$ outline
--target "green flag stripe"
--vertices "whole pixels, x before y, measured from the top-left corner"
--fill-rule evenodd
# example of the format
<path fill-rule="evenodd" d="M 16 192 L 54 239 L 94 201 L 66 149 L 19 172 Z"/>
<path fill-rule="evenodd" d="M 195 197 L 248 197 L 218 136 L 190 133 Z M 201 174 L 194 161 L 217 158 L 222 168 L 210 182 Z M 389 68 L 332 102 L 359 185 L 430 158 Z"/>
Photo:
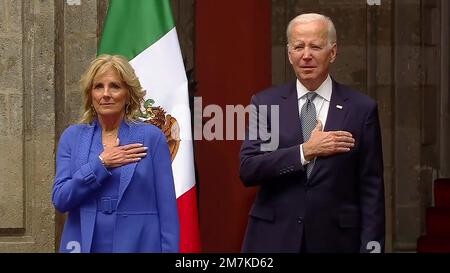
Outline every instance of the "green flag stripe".
<path fill-rule="evenodd" d="M 169 0 L 110 0 L 108 12 L 105 22 L 102 37 L 98 51 L 98 55 L 103 54 L 117 54 L 125 56 L 130 60 L 132 59 L 158 40 L 168 32 L 175 26 Z"/>

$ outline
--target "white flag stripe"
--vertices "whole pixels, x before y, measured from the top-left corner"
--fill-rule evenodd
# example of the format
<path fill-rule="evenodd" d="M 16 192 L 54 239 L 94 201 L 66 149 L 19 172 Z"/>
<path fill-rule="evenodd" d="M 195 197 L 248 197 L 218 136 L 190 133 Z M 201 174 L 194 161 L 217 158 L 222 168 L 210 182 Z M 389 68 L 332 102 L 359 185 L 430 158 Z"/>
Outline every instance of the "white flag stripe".
<path fill-rule="evenodd" d="M 175 184 L 176 196 L 178 198 L 195 185 L 195 180 L 193 152 L 191 132 L 191 119 L 190 112 L 182 109 L 189 109 L 189 104 L 187 80 L 177 36 L 176 29 L 174 28 L 164 36 L 130 61 L 143 87 L 147 92 L 146 99 L 151 97 L 155 102 L 155 106 L 161 106 L 167 113 L 175 117 L 179 124 L 181 131 L 181 140 L 177 155 L 172 163 Z"/>
<path fill-rule="evenodd" d="M 141 83 L 147 91 L 147 96 L 155 100 L 156 104 L 165 106 L 177 104 L 188 103 L 187 80 L 175 28 L 174 28 L 159 40 L 150 46 L 130 61 L 137 73 Z M 185 85 L 186 91 L 178 93 L 179 95 L 175 96 L 175 88 Z"/>

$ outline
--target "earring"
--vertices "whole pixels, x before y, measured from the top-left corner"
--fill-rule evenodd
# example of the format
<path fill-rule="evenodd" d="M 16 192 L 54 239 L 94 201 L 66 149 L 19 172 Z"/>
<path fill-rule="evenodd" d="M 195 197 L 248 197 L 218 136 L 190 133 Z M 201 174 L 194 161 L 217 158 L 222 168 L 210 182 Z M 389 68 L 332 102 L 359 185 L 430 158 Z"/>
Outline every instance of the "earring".
<path fill-rule="evenodd" d="M 95 109 L 91 103 L 91 110 L 94 117 L 96 114 L 97 114 Z"/>
<path fill-rule="evenodd" d="M 126 104 L 126 114 L 130 114 L 130 104 Z"/>

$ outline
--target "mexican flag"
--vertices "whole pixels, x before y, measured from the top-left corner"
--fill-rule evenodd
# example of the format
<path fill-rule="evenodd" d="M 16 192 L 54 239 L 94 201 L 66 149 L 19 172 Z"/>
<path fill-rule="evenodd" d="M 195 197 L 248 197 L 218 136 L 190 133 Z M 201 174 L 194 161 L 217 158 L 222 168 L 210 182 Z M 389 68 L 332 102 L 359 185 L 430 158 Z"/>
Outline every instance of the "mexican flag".
<path fill-rule="evenodd" d="M 98 54 L 118 54 L 127 57 L 137 74 L 143 87 L 147 91 L 145 107 L 145 118 L 152 119 L 165 133 L 168 140 L 172 158 L 172 165 L 179 212 L 180 228 L 180 252 L 200 252 L 200 242 L 195 181 L 190 111 L 188 97 L 188 88 L 186 75 L 169 0 L 110 0 Z"/>

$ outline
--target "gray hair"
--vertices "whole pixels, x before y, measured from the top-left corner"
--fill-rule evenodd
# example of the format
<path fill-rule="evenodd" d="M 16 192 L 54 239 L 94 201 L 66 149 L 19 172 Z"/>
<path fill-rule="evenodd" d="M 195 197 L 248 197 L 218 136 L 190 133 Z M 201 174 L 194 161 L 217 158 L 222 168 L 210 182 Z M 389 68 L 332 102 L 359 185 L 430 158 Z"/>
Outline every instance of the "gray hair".
<path fill-rule="evenodd" d="M 337 37 L 336 30 L 334 24 L 330 18 L 321 14 L 313 13 L 307 13 L 299 15 L 290 21 L 287 27 L 287 28 L 286 32 L 288 44 L 290 41 L 290 35 L 292 31 L 292 28 L 298 23 L 308 23 L 319 20 L 323 21 L 327 24 L 328 28 L 328 35 L 327 33 L 328 41 L 329 45 L 332 46 L 337 41 Z"/>

